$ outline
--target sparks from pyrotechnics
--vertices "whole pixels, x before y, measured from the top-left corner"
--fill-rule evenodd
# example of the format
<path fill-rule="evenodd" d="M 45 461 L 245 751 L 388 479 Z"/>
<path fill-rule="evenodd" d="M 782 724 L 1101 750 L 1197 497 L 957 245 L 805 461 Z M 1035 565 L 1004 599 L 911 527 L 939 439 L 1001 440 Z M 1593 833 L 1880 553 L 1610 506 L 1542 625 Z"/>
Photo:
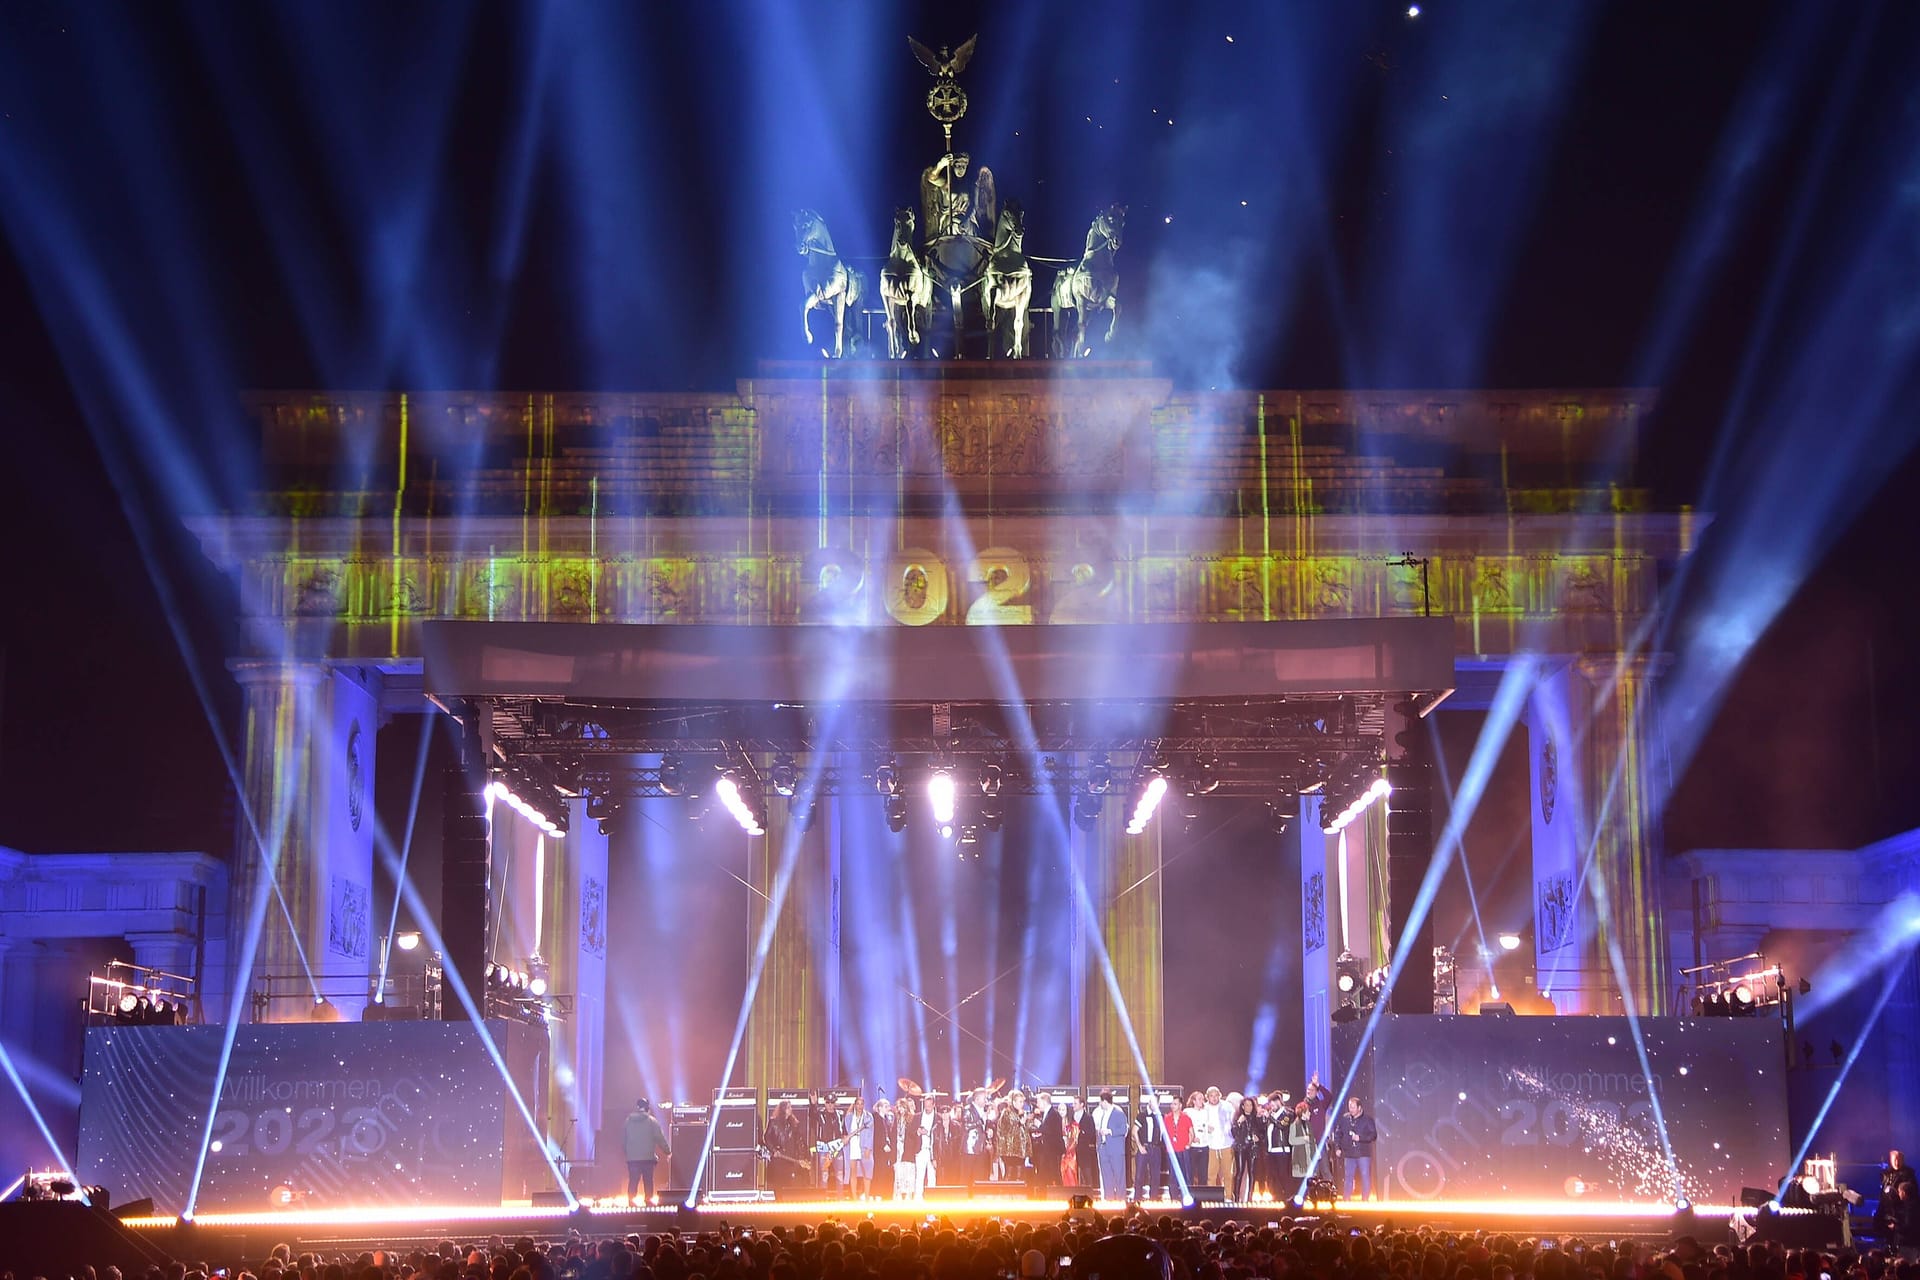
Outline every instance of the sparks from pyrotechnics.
<path fill-rule="evenodd" d="M 1598 1157 L 1625 1194 L 1665 1198 L 1677 1194 L 1698 1201 L 1706 1187 L 1675 1162 L 1671 1164 L 1657 1145 L 1622 1117 L 1617 1106 L 1592 1102 L 1577 1095 L 1554 1090 L 1529 1072 L 1515 1068 L 1505 1073 L 1519 1091 L 1537 1100 L 1559 1102 L 1577 1128 L 1583 1150 Z"/>

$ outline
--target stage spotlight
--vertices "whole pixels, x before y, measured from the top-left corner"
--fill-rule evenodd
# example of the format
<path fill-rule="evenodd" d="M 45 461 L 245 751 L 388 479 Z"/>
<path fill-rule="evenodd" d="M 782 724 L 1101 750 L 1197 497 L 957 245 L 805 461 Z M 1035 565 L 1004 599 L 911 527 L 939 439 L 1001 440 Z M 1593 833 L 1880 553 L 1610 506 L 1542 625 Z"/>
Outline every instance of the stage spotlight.
<path fill-rule="evenodd" d="M 688 769 L 683 759 L 677 755 L 670 754 L 663 757 L 659 773 L 659 785 L 663 794 L 678 797 L 686 794 L 688 775 Z"/>
<path fill-rule="evenodd" d="M 1161 773 L 1154 773 L 1147 779 L 1135 804 L 1131 818 L 1126 829 L 1127 835 L 1141 835 L 1161 803 L 1168 788 L 1167 780 Z"/>
<path fill-rule="evenodd" d="M 1743 1013 L 1749 1011 L 1754 1003 L 1754 994 L 1750 986 L 1744 982 L 1735 987 L 1732 993 L 1732 1000 L 1737 1008 L 1737 1012 Z"/>
<path fill-rule="evenodd" d="M 895 793 L 887 795 L 885 802 L 885 814 L 888 827 L 891 832 L 898 833 L 904 831 L 908 820 L 907 802 L 904 796 Z"/>
<path fill-rule="evenodd" d="M 982 766 L 980 786 L 983 797 L 994 798 L 1000 795 L 1004 779 L 1004 771 L 999 763 L 989 762 Z"/>
<path fill-rule="evenodd" d="M 1360 1016 L 1360 1011 L 1351 1000 L 1343 1000 L 1340 1006 L 1334 1010 L 1330 1016 L 1330 1020 L 1335 1023 L 1350 1023 L 1358 1020 Z"/>
<path fill-rule="evenodd" d="M 740 780 L 732 770 L 722 775 L 716 784 L 716 794 L 738 825 L 750 836 L 764 835 L 764 828 L 755 810 L 746 797 Z"/>
<path fill-rule="evenodd" d="M 1500 948 L 1504 951 L 1511 952 L 1517 950 L 1521 946 L 1522 940 L 1518 934 L 1509 932 L 1498 935 L 1497 942 Z"/>
<path fill-rule="evenodd" d="M 395 944 L 400 951 L 407 952 L 415 951 L 421 945 L 422 935 L 417 931 L 405 931 L 398 933 L 395 937 Z"/>
<path fill-rule="evenodd" d="M 780 753 L 768 774 L 768 785 L 774 793 L 783 797 L 793 797 L 798 781 L 798 771 L 793 757 L 787 753 Z"/>
<path fill-rule="evenodd" d="M 1088 793 L 1097 796 L 1103 796 L 1112 789 L 1113 775 L 1111 765 L 1104 753 L 1095 757 L 1088 771 L 1086 784 Z"/>
<path fill-rule="evenodd" d="M 140 1003 L 140 997 L 132 992 L 127 992 L 122 994 L 118 1002 L 118 1009 L 122 1015 L 130 1015 L 138 1010 Z"/>
<path fill-rule="evenodd" d="M 1097 825 L 1100 816 L 1101 800 L 1099 796 L 1085 793 L 1075 796 L 1073 803 L 1073 820 L 1083 831 L 1092 831 Z"/>
<path fill-rule="evenodd" d="M 549 990 L 549 982 L 547 978 L 536 974 L 530 978 L 527 988 L 529 994 L 535 997 L 545 997 Z"/>
<path fill-rule="evenodd" d="M 1219 774 L 1219 764 L 1217 756 L 1211 755 L 1196 761 L 1193 788 L 1193 794 L 1197 796 L 1210 795 L 1218 789 L 1222 780 Z"/>
<path fill-rule="evenodd" d="M 1352 993 L 1360 987 L 1364 976 L 1364 969 L 1359 959 L 1352 952 L 1342 951 L 1336 958 L 1336 975 L 1335 984 L 1338 991 L 1344 995 Z"/>
<path fill-rule="evenodd" d="M 954 821 L 957 789 L 952 771 L 944 766 L 933 770 L 928 782 L 928 795 L 936 825 L 943 829 L 943 834 L 950 829 Z"/>

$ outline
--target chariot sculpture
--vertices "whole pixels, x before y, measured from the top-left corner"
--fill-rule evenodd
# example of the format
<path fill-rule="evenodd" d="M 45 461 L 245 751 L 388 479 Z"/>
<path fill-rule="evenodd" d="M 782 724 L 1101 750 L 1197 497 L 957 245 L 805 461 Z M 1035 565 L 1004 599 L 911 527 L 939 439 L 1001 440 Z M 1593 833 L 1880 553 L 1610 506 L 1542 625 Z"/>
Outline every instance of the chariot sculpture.
<path fill-rule="evenodd" d="M 1053 333 L 1044 353 L 1057 358 L 1087 357 L 1098 312 L 1108 315 L 1102 342 L 1114 341 L 1120 314 L 1118 257 L 1127 212 L 1117 203 L 1094 216 L 1079 260 L 1030 258 L 1025 251 L 1026 211 L 1018 201 L 1001 202 L 992 170 L 953 146 L 953 126 L 966 115 L 968 100 L 956 78 L 973 57 L 977 36 L 956 48 L 934 50 L 910 37 L 912 52 L 936 81 L 926 96 L 926 109 L 943 130 L 944 152 L 920 173 L 919 248 L 915 247 L 916 214 L 910 208 L 895 209 L 888 253 L 878 272 L 888 357 L 959 355 L 965 350 L 969 299 L 984 328 L 988 359 L 1032 357 L 1036 261 L 1056 269 L 1047 299 Z M 799 210 L 794 217 L 796 248 L 803 257 L 803 327 L 807 343 L 832 359 L 857 354 L 867 296 L 866 276 L 840 258 L 823 218 L 813 210 Z M 815 344 L 812 313 L 824 309 L 833 316 L 831 346 Z"/>

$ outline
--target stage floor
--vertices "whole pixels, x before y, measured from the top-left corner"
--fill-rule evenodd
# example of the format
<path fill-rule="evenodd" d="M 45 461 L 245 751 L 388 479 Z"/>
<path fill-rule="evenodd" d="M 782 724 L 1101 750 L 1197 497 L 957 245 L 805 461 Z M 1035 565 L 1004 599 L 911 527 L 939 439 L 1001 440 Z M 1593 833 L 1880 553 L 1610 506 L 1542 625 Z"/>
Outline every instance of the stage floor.
<path fill-rule="evenodd" d="M 611 1203 L 566 1207 L 519 1204 L 201 1215 L 185 1225 L 173 1218 L 128 1219 L 127 1224 L 176 1257 L 262 1256 L 276 1243 L 324 1251 L 410 1245 L 448 1239 L 463 1243 L 490 1237 L 555 1239 L 575 1230 L 588 1237 L 672 1232 L 696 1233 L 746 1225 L 759 1229 L 834 1221 L 913 1226 L 940 1219 L 962 1227 L 986 1218 L 1028 1223 L 1058 1221 L 1070 1208 L 1065 1201 L 975 1198 L 917 1202 L 828 1200 L 797 1202 L 748 1201 L 640 1208 Z M 1607 1202 L 1519 1201 L 1359 1202 L 1316 1211 L 1273 1202 L 1182 1205 L 1172 1201 L 1139 1205 L 1143 1211 L 1198 1221 L 1312 1225 L 1334 1218 L 1360 1228 L 1385 1222 L 1504 1232 L 1527 1238 L 1665 1239 L 1681 1233 L 1714 1240 L 1727 1232 L 1730 1210 L 1724 1206 L 1697 1206 L 1681 1213 L 1668 1205 Z M 1114 1201 L 1094 1205 L 1104 1217 L 1126 1212 L 1127 1205 Z"/>

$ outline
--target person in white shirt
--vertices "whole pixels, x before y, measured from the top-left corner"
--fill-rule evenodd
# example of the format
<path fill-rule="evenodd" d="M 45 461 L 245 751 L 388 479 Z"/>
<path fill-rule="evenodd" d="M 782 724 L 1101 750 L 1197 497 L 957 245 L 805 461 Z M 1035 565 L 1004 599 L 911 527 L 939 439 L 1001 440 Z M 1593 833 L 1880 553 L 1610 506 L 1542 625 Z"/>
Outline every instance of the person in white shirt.
<path fill-rule="evenodd" d="M 1216 1111 L 1207 1104 L 1202 1093 L 1196 1090 L 1189 1094 L 1185 1113 L 1190 1125 L 1190 1137 L 1184 1154 L 1187 1161 L 1185 1172 L 1188 1185 L 1204 1184 L 1209 1170 L 1210 1154 L 1216 1118 Z"/>
<path fill-rule="evenodd" d="M 1208 1088 L 1206 1101 L 1211 1117 L 1208 1140 L 1207 1185 L 1226 1187 L 1230 1183 L 1232 1171 L 1232 1117 L 1238 1101 L 1237 1093 L 1231 1099 L 1223 1097 L 1220 1089 L 1216 1086 Z"/>

